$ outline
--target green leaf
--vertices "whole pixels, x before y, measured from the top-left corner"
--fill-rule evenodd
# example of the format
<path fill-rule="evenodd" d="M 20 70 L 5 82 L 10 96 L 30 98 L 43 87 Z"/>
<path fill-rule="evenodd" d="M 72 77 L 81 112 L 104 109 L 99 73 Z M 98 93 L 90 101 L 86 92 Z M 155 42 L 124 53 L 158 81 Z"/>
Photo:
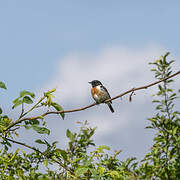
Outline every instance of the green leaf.
<path fill-rule="evenodd" d="M 13 104 L 16 104 L 19 100 L 19 98 L 15 98 L 17 99 L 13 100 Z"/>
<path fill-rule="evenodd" d="M 29 96 L 25 96 L 24 98 L 23 96 L 23 102 L 27 104 L 32 104 L 33 102 Z"/>
<path fill-rule="evenodd" d="M 163 89 L 161 85 L 158 85 L 159 90 L 162 91 L 163 91 Z"/>
<path fill-rule="evenodd" d="M 39 125 L 40 124 L 39 120 L 35 119 L 30 121 L 29 120 L 29 124 L 34 125 Z"/>
<path fill-rule="evenodd" d="M 19 95 L 20 98 L 27 95 L 32 96 L 30 97 L 35 98 L 35 94 L 25 90 L 24 90 L 20 92 L 20 97 Z"/>
<path fill-rule="evenodd" d="M 42 139 L 37 139 L 35 142 L 39 144 L 47 144 L 41 140 Z"/>
<path fill-rule="evenodd" d="M 163 57 L 163 63 L 166 64 L 167 64 L 166 58 L 170 53 L 171 52 L 167 52 Z"/>
<path fill-rule="evenodd" d="M 4 83 L 0 81 L 0 88 L 7 89 L 5 84 Z"/>
<path fill-rule="evenodd" d="M 52 147 L 56 147 L 56 145 L 58 142 L 59 141 L 55 141 L 52 143 Z"/>
<path fill-rule="evenodd" d="M 22 104 L 24 102 L 21 100 L 17 100 L 16 99 L 15 104 L 13 100 L 14 105 L 13 105 L 12 109 L 13 109 Z"/>
<path fill-rule="evenodd" d="M 2 109 L 0 107 L 0 114 L 2 114 Z"/>
<path fill-rule="evenodd" d="M 156 103 L 160 103 L 160 101 L 158 100 L 154 100 L 151 102 Z"/>
<path fill-rule="evenodd" d="M 48 134 L 49 135 L 50 134 L 50 130 L 44 127 L 41 127 L 34 125 L 32 127 L 37 133 L 42 134 Z"/>
<path fill-rule="evenodd" d="M 18 153 L 19 152 L 19 148 L 17 149 L 16 149 L 15 153 L 13 155 L 9 161 L 9 162 L 13 160 Z"/>
<path fill-rule="evenodd" d="M 150 126 L 147 126 L 144 128 L 148 129 L 152 129 L 154 127 Z"/>
<path fill-rule="evenodd" d="M 75 163 L 83 159 L 84 159 L 84 157 L 80 157 L 80 158 L 73 159 L 72 162 L 73 163 Z"/>
<path fill-rule="evenodd" d="M 152 68 L 151 71 L 158 71 L 154 68 Z"/>
<path fill-rule="evenodd" d="M 100 167 L 100 165 L 97 169 L 100 175 L 102 176 L 106 170 L 104 167 Z"/>
<path fill-rule="evenodd" d="M 53 95 L 49 94 L 47 96 L 47 103 L 48 107 L 50 107 L 52 102 L 52 99 Z"/>
<path fill-rule="evenodd" d="M 52 102 L 51 105 L 58 111 L 63 111 L 65 109 L 61 108 L 63 107 L 58 104 L 54 102 Z M 60 113 L 61 116 L 64 120 L 65 114 L 64 113 Z"/>
<path fill-rule="evenodd" d="M 72 142 L 74 140 L 74 136 L 73 133 L 70 133 L 72 132 L 68 129 L 67 128 L 66 135 Z"/>
<path fill-rule="evenodd" d="M 101 149 L 110 150 L 110 148 L 108 146 L 104 145 L 100 145 L 98 149 Z"/>
<path fill-rule="evenodd" d="M 55 88 L 51 90 L 49 90 L 49 91 L 44 93 L 45 98 L 46 97 L 50 94 L 56 91 L 56 88 Z"/>
<path fill-rule="evenodd" d="M 88 167 L 78 167 L 75 171 L 75 175 L 77 176 L 81 176 L 82 175 L 88 171 Z"/>
<path fill-rule="evenodd" d="M 48 159 L 45 159 L 43 162 L 44 166 L 46 166 L 47 168 L 48 164 Z"/>
<path fill-rule="evenodd" d="M 65 150 L 57 149 L 56 148 L 56 152 L 57 154 L 62 156 L 64 160 L 67 160 L 67 154 Z"/>
<path fill-rule="evenodd" d="M 109 173 L 113 179 L 115 179 L 119 177 L 119 175 L 118 171 L 112 170 L 114 171 L 110 171 Z"/>
<path fill-rule="evenodd" d="M 31 129 L 31 126 L 26 125 L 23 125 L 27 130 Z"/>

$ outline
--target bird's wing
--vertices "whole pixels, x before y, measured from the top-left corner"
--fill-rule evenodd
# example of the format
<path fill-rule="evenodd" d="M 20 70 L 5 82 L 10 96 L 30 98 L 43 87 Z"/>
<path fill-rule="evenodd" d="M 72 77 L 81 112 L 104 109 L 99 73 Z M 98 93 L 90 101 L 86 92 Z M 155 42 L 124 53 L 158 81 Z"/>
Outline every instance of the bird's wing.
<path fill-rule="evenodd" d="M 102 91 L 105 91 L 108 95 L 109 99 L 111 99 L 111 97 L 107 89 L 103 86 L 101 86 Z M 109 102 L 112 103 L 112 101 Z"/>

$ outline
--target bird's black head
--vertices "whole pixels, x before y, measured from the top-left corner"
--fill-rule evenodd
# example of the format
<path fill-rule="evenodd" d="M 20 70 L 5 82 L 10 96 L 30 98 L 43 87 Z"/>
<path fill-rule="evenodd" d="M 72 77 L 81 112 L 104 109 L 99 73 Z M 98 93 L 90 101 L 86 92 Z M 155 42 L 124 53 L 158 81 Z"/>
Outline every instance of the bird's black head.
<path fill-rule="evenodd" d="M 93 87 L 100 85 L 102 85 L 102 83 L 101 82 L 97 80 L 92 80 L 94 81 L 89 82 L 92 86 Z"/>

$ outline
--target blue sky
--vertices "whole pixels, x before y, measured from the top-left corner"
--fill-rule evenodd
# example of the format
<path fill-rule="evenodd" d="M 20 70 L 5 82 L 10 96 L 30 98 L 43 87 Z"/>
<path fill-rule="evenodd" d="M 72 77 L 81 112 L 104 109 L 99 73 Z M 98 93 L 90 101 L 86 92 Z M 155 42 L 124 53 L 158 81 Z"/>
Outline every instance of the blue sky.
<path fill-rule="evenodd" d="M 56 87 L 60 87 L 59 93 L 57 93 L 57 100 L 63 103 L 64 106 L 69 108 L 84 105 L 93 102 L 90 96 L 89 85 L 85 83 L 96 78 L 100 78 L 110 88 L 110 92 L 114 95 L 133 86 L 141 85 L 145 82 L 152 81 L 153 75 L 148 73 L 149 69 L 148 62 L 154 60 L 167 51 L 170 51 L 173 57 L 179 62 L 178 57 L 180 57 L 179 49 L 180 35 L 179 37 L 180 27 L 179 19 L 180 15 L 179 7 L 180 3 L 178 0 L 170 1 L 144 1 L 140 0 L 134 1 L 110 0 L 88 0 L 56 0 L 52 1 L 42 0 L 33 0 L 29 1 L 19 0 L 7 1 L 0 1 L 0 63 L 1 67 L 0 72 L 0 80 L 6 83 L 8 90 L 1 93 L 1 101 L 8 106 L 11 105 L 10 101 L 16 98 L 19 92 L 24 89 L 40 93 L 44 90 Z M 121 148 L 113 137 L 123 135 L 122 132 L 130 131 L 132 138 L 136 133 L 138 138 L 143 136 L 144 130 L 140 133 L 145 124 L 139 123 L 138 106 L 144 108 L 147 99 L 149 105 L 143 115 L 142 119 L 145 119 L 152 114 L 147 110 L 151 106 L 150 91 L 144 99 L 137 97 L 137 104 L 131 105 L 132 118 L 128 113 L 130 104 L 126 104 L 123 108 L 119 103 L 114 103 L 116 111 L 119 107 L 121 111 L 112 117 L 103 105 L 103 116 L 100 116 L 98 111 L 94 107 L 92 111 L 84 112 L 74 115 L 70 115 L 69 119 L 86 120 L 87 113 L 95 126 L 101 126 L 101 119 L 104 126 L 98 133 L 100 137 L 98 142 L 107 144 L 117 148 Z M 118 120 L 124 113 L 124 122 L 130 122 L 124 126 L 120 124 L 116 127 L 124 127 L 113 132 L 107 128 L 111 126 L 106 118 Z M 120 141 L 129 153 L 132 153 L 133 141 L 134 138 Z M 131 129 L 131 118 L 136 119 L 138 132 Z M 151 133 L 142 141 L 149 143 L 152 139 Z M 73 126 L 70 122 L 63 122 L 65 127 Z M 54 133 L 53 137 L 59 137 L 58 129 Z M 72 87 L 76 92 L 76 98 L 72 94 Z M 80 91 L 77 87 L 77 84 L 84 90 Z M 64 89 L 69 90 L 66 94 Z M 143 145 L 138 147 L 142 149 Z M 119 86 L 116 82 L 120 82 Z M 111 70 L 108 68 L 112 66 Z"/>
<path fill-rule="evenodd" d="M 165 47 L 174 54 L 177 55 L 179 51 L 179 37 L 178 35 L 180 30 L 179 19 L 180 14 L 179 9 L 179 1 L 117 1 L 118 0 L 110 1 L 105 0 L 93 1 L 74 0 L 68 1 L 49 1 L 45 0 L 33 1 L 27 1 L 19 0 L 11 1 L 8 0 L 4 1 L 0 1 L 0 21 L 1 25 L 0 32 L 0 47 L 1 51 L 0 56 L 1 65 L 3 66 L 0 73 L 1 77 L 8 83 L 9 88 L 15 90 L 23 83 L 26 88 L 33 88 L 45 81 L 51 76 L 55 64 L 58 59 L 72 52 L 96 52 L 107 45 L 121 45 L 129 47 L 143 47 L 150 43 L 156 43 Z"/>

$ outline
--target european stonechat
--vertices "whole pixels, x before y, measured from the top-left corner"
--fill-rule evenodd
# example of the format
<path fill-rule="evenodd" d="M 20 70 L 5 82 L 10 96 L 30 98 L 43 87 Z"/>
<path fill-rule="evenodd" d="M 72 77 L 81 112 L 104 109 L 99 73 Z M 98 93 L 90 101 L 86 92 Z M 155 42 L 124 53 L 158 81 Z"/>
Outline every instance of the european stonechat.
<path fill-rule="evenodd" d="M 97 80 L 92 80 L 94 81 L 88 82 L 92 85 L 91 92 L 93 99 L 97 102 L 95 103 L 101 104 L 99 103 L 104 103 L 107 99 L 111 99 L 110 95 L 107 90 L 102 84 L 101 82 Z M 110 101 L 106 103 L 109 107 L 112 113 L 114 112 L 114 110 L 112 106 L 111 107 L 112 101 Z"/>

